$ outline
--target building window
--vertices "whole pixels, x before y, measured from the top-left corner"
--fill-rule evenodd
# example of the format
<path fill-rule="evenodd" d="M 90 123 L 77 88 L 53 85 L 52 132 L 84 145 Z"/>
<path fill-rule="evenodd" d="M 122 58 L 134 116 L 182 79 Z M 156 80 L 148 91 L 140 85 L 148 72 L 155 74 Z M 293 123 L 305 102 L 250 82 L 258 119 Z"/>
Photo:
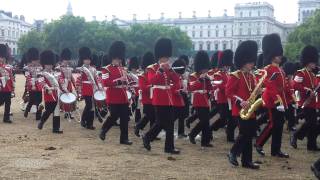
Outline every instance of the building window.
<path fill-rule="evenodd" d="M 13 55 L 17 54 L 16 53 L 16 49 L 14 47 L 13 49 Z"/>
<path fill-rule="evenodd" d="M 249 15 L 250 18 L 252 14 L 250 10 Z"/>
<path fill-rule="evenodd" d="M 220 28 L 218 27 L 220 26 L 216 25 L 216 29 Z"/>
<path fill-rule="evenodd" d="M 240 25 L 241 26 L 244 24 L 241 22 Z"/>
<path fill-rule="evenodd" d="M 250 37 L 251 33 L 251 28 L 249 28 L 248 30 L 248 34 Z"/>
<path fill-rule="evenodd" d="M 224 29 L 224 37 L 226 37 L 227 33 L 226 29 L 225 31 Z"/>
<path fill-rule="evenodd" d="M 207 50 L 210 51 L 211 51 L 211 45 L 209 41 L 207 44 Z"/>
<path fill-rule="evenodd" d="M 243 17 L 243 12 L 240 12 L 240 17 Z"/>
<path fill-rule="evenodd" d="M 227 48 L 227 44 L 225 43 L 223 43 L 223 50 L 226 50 Z"/>
<path fill-rule="evenodd" d="M 5 36 L 5 32 L 2 28 L 1 33 L 2 34 L 0 35 Z"/>
<path fill-rule="evenodd" d="M 258 11 L 258 16 L 260 16 L 260 11 Z"/>
<path fill-rule="evenodd" d="M 239 35 L 242 35 L 242 28 L 240 28 L 239 31 Z"/>
<path fill-rule="evenodd" d="M 215 50 L 217 51 L 219 47 L 218 43 L 216 43 L 215 46 Z"/>
<path fill-rule="evenodd" d="M 239 40 L 238 45 L 239 46 L 242 42 L 243 41 Z"/>
<path fill-rule="evenodd" d="M 257 28 L 257 35 L 260 35 L 261 33 L 261 29 L 259 28 Z"/>
<path fill-rule="evenodd" d="M 257 40 L 258 49 L 262 48 L 261 47 L 261 41 L 259 40 Z"/>
<path fill-rule="evenodd" d="M 195 35 L 195 31 L 192 31 L 192 36 L 194 39 Z"/>
<path fill-rule="evenodd" d="M 220 31 L 216 30 L 216 37 L 219 37 L 219 32 Z"/>
<path fill-rule="evenodd" d="M 203 44 L 201 42 L 199 45 L 199 50 L 203 50 Z"/>
<path fill-rule="evenodd" d="M 201 30 L 200 32 L 200 36 L 202 39 L 203 34 Z"/>
<path fill-rule="evenodd" d="M 8 31 L 8 37 L 12 36 L 11 35 L 11 31 L 9 29 Z"/>
<path fill-rule="evenodd" d="M 193 42 L 192 47 L 193 48 L 191 49 L 196 50 L 195 48 L 195 44 Z"/>
<path fill-rule="evenodd" d="M 208 31 L 208 37 L 212 36 L 211 35 L 211 33 L 209 29 Z"/>

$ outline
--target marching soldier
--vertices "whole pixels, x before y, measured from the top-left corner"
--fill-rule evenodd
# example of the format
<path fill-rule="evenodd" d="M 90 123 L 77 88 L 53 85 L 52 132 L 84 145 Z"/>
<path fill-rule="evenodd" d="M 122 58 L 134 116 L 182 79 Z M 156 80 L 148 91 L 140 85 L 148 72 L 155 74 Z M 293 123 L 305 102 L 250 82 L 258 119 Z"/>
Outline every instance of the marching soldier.
<path fill-rule="evenodd" d="M 96 70 L 95 68 L 91 66 L 92 62 L 91 57 L 91 50 L 87 47 L 83 47 L 79 49 L 79 60 L 78 64 L 81 75 L 80 76 L 77 80 L 77 89 L 79 98 L 85 100 L 85 105 L 81 118 L 81 126 L 85 128 L 90 130 L 94 130 L 95 128 L 93 125 L 94 116 L 93 97 L 94 92 L 98 87 L 97 88 Z"/>
<path fill-rule="evenodd" d="M 59 99 L 60 89 L 58 81 L 56 78 L 55 72 L 53 70 L 56 63 L 55 61 L 55 57 L 54 53 L 50 50 L 46 50 L 41 53 L 40 58 L 41 65 L 43 66 L 44 70 L 40 74 L 39 82 L 40 82 L 43 88 L 45 107 L 45 111 L 42 115 L 41 119 L 38 125 L 38 129 L 42 129 L 44 125 L 44 124 L 50 116 L 52 113 L 53 115 L 53 128 L 52 132 L 55 133 L 60 134 L 64 132 L 60 130 L 60 114 Z"/>
<path fill-rule="evenodd" d="M 233 120 L 231 116 L 231 108 L 225 93 L 226 86 L 228 82 L 230 69 L 233 65 L 233 54 L 232 50 L 227 50 L 223 51 L 222 56 L 219 62 L 218 61 L 218 66 L 219 70 L 211 76 L 213 80 L 214 90 L 213 96 L 217 104 L 217 108 L 220 115 L 220 117 L 217 121 L 213 123 L 211 129 L 213 129 L 218 130 L 219 128 L 223 128 L 226 124 L 227 126 L 226 132 L 227 136 L 227 141 L 230 142 L 234 142 L 234 132 L 237 125 L 236 121 Z"/>
<path fill-rule="evenodd" d="M 27 90 L 29 93 L 29 101 L 24 113 L 24 117 L 27 118 L 32 106 L 36 106 L 36 120 L 40 120 L 41 118 L 43 108 L 41 104 L 42 100 L 42 88 L 38 80 L 38 73 L 42 71 L 43 68 L 40 64 L 39 52 L 38 49 L 34 48 L 30 48 L 27 53 L 27 61 L 31 63 L 26 67 L 25 66 L 26 74 L 25 72 L 26 80 L 26 84 Z"/>
<path fill-rule="evenodd" d="M 150 97 L 151 85 L 148 80 L 147 73 L 147 67 L 153 64 L 154 62 L 154 56 L 152 52 L 148 52 L 144 54 L 141 65 L 141 69 L 143 70 L 143 73 L 138 76 L 139 80 L 139 99 L 141 99 L 141 102 L 143 106 L 143 113 L 144 115 L 140 121 L 136 123 L 135 130 L 134 132 L 137 137 L 140 137 L 140 130 L 144 129 L 148 122 L 150 123 L 150 128 L 151 128 L 155 121 L 155 110 L 153 105 L 152 104 L 152 100 Z"/>
<path fill-rule="evenodd" d="M 106 133 L 110 130 L 118 118 L 120 118 L 120 132 L 121 130 L 120 139 L 120 144 L 127 145 L 132 145 L 132 141 L 129 141 L 128 134 L 129 110 L 128 112 L 129 106 L 129 101 L 127 96 L 128 84 L 128 76 L 126 71 L 123 65 L 125 60 L 125 52 L 126 48 L 124 43 L 121 41 L 115 41 L 111 46 L 109 50 L 109 55 L 111 60 L 111 64 L 107 66 L 102 69 L 102 82 L 104 87 L 107 87 L 106 92 L 106 102 L 109 107 L 110 112 L 109 116 L 103 125 L 99 136 L 101 140 L 105 140 Z"/>
<path fill-rule="evenodd" d="M 301 100 L 299 105 L 302 109 L 304 115 L 305 121 L 302 125 L 297 131 L 292 134 L 291 139 L 291 145 L 295 148 L 297 148 L 297 139 L 302 140 L 307 136 L 307 149 L 311 151 L 320 151 L 320 148 L 318 148 L 316 138 L 317 140 L 317 114 L 316 110 L 317 106 L 317 93 L 319 93 L 319 83 L 317 82 L 316 75 L 312 72 L 316 67 L 318 63 L 319 56 L 318 51 L 315 47 L 311 46 L 306 46 L 303 50 L 301 54 L 301 64 L 305 67 L 297 72 L 294 78 L 294 88 L 299 91 L 300 96 Z"/>
<path fill-rule="evenodd" d="M 75 80 L 72 75 L 73 69 L 70 65 L 71 57 L 72 53 L 71 52 L 68 48 L 64 48 L 66 49 L 63 49 L 60 56 L 61 60 L 61 63 L 58 69 L 60 73 L 58 79 L 60 85 L 60 89 L 65 93 L 72 93 L 75 87 Z M 67 118 L 73 119 L 74 118 L 70 112 L 66 113 L 65 113 L 64 117 Z"/>
<path fill-rule="evenodd" d="M 139 63 L 139 59 L 136 57 L 131 57 L 128 64 L 128 69 L 129 75 L 128 77 L 130 90 L 132 94 L 132 98 L 131 108 L 136 124 L 141 118 L 141 114 L 139 102 L 139 90 L 138 77 Z"/>
<path fill-rule="evenodd" d="M 267 108 L 270 115 L 269 118 L 268 124 L 263 130 L 259 137 L 256 140 L 256 149 L 259 154 L 263 156 L 266 154 L 263 150 L 263 146 L 272 134 L 271 155 L 282 158 L 289 158 L 288 154 L 281 151 L 282 137 L 283 128 L 284 120 L 284 113 L 288 106 L 286 95 L 286 85 L 285 74 L 280 67 L 281 62 L 283 54 L 283 49 L 281 44 L 281 40 L 278 34 L 268 34 L 263 39 L 262 46 L 264 57 L 265 62 L 263 64 L 267 66 L 264 69 L 267 74 L 266 78 L 264 81 L 265 89 L 262 95 L 262 99 L 265 107 Z"/>
<path fill-rule="evenodd" d="M 184 122 L 186 117 L 188 117 L 186 114 L 185 106 L 186 106 L 184 99 L 187 95 L 187 86 L 184 86 L 183 81 L 183 74 L 185 73 L 186 67 L 185 61 L 183 59 L 179 59 L 175 61 L 174 61 L 172 65 L 172 69 L 174 70 L 173 77 L 175 80 L 176 84 L 174 84 L 171 88 L 172 92 L 172 96 L 174 112 L 174 121 L 178 119 L 178 137 L 181 138 L 186 138 L 187 136 L 186 134 L 185 136 L 184 125 L 185 127 Z"/>
<path fill-rule="evenodd" d="M 165 149 L 163 150 L 167 153 L 175 154 L 179 154 L 181 152 L 175 148 L 174 143 L 174 135 L 173 106 L 171 89 L 170 85 L 176 83 L 172 77 L 173 72 L 169 64 L 169 59 L 172 55 L 172 44 L 170 39 L 162 38 L 156 42 L 155 49 L 155 57 L 158 61 L 158 63 L 152 65 L 147 68 L 147 75 L 149 83 L 152 85 L 151 91 L 151 95 L 152 103 L 155 108 L 156 118 L 156 122 L 148 132 L 144 135 L 143 139 L 143 143 L 145 148 L 150 151 L 151 147 L 150 142 L 154 140 L 163 128 L 166 132 Z"/>
<path fill-rule="evenodd" d="M 256 120 L 254 115 L 247 120 L 242 119 L 240 116 L 240 110 L 243 108 L 248 108 L 249 104 L 249 99 L 254 90 L 256 85 L 254 75 L 250 72 L 253 70 L 257 56 L 257 51 L 258 49 L 256 41 L 245 41 L 240 44 L 235 53 L 235 60 L 234 60 L 236 67 L 238 70 L 230 74 L 230 78 L 227 84 L 226 91 L 227 97 L 231 99 L 232 107 L 232 115 L 235 121 L 238 121 L 239 125 L 239 134 L 233 146 L 232 147 L 228 156 L 229 158 L 229 162 L 233 165 L 238 166 L 237 156 L 242 154 L 241 160 L 242 164 L 242 167 L 253 169 L 259 169 L 259 165 L 252 162 L 252 140 L 255 134 L 256 130 Z"/>
<path fill-rule="evenodd" d="M 210 144 L 209 119 L 210 104 L 208 95 L 212 88 L 211 82 L 207 74 L 210 66 L 208 54 L 204 51 L 199 51 L 195 57 L 194 64 L 194 68 L 195 72 L 190 75 L 189 79 L 188 88 L 192 95 L 191 102 L 192 100 L 192 105 L 195 110 L 196 114 L 200 121 L 191 131 L 189 135 L 189 139 L 192 144 L 196 144 L 195 138 L 202 130 L 201 143 L 201 147 L 214 147 Z"/>
<path fill-rule="evenodd" d="M 14 84 L 13 67 L 10 65 L 6 64 L 8 59 L 8 50 L 6 45 L 2 44 L 0 44 L 0 85 L 1 83 L 0 92 L 0 105 L 5 105 L 4 110 L 3 122 L 6 123 L 12 123 L 10 117 L 11 99 L 14 94 Z"/>

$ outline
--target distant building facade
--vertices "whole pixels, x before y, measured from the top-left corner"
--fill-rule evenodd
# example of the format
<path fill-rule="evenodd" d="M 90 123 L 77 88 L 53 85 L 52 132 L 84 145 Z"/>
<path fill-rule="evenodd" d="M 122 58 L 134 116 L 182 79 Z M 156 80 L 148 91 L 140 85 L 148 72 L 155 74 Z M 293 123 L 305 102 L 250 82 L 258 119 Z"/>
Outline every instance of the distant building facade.
<path fill-rule="evenodd" d="M 301 24 L 307 20 L 310 16 L 312 16 L 317 9 L 320 9 L 320 0 L 299 0 L 299 9 L 298 20 L 299 24 Z"/>

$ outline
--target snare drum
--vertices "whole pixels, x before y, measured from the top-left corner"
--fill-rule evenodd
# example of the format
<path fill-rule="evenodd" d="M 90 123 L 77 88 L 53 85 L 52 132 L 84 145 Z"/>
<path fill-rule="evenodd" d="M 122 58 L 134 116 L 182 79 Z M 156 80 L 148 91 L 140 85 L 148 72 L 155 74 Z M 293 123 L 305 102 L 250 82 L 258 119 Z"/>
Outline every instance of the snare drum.
<path fill-rule="evenodd" d="M 72 93 L 64 93 L 60 95 L 60 109 L 65 112 L 72 112 L 76 110 L 76 102 L 77 96 Z"/>
<path fill-rule="evenodd" d="M 105 92 L 100 90 L 99 90 L 95 92 L 93 97 L 96 105 L 97 107 L 97 108 L 101 109 L 105 107 L 106 105 L 106 101 L 105 103 L 106 97 Z"/>

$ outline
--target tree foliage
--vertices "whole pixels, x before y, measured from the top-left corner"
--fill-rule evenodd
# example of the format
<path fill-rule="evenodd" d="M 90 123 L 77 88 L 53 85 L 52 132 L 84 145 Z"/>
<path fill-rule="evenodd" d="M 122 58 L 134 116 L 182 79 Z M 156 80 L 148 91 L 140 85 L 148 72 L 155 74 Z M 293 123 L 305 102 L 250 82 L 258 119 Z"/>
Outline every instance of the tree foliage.
<path fill-rule="evenodd" d="M 309 19 L 304 23 L 296 28 L 290 35 L 289 33 L 288 42 L 285 48 L 285 54 L 289 59 L 296 60 L 298 59 L 301 51 L 306 45 L 312 45 L 316 47 L 320 50 L 320 10 L 317 10 L 314 15 L 314 16 Z"/>
<path fill-rule="evenodd" d="M 154 44 L 158 38 L 163 37 L 171 38 L 173 43 L 174 50 L 173 48 L 174 55 L 179 55 L 182 53 L 186 53 L 190 51 L 192 44 L 188 36 L 178 28 L 165 26 L 156 24 L 134 25 L 127 29 L 121 28 L 114 24 L 94 21 L 90 22 L 86 22 L 84 18 L 72 16 L 63 16 L 59 19 L 45 25 L 45 30 L 41 33 L 34 31 L 29 32 L 29 33 L 21 38 L 18 45 L 21 52 L 25 52 L 29 47 L 36 47 L 42 50 L 45 49 L 51 49 L 58 53 L 64 48 L 70 48 L 75 56 L 77 55 L 77 50 L 83 46 L 87 46 L 91 48 L 94 53 L 107 53 L 109 47 L 114 40 L 121 40 L 125 42 L 127 47 L 127 56 L 141 56 L 148 50 L 153 51 Z"/>

